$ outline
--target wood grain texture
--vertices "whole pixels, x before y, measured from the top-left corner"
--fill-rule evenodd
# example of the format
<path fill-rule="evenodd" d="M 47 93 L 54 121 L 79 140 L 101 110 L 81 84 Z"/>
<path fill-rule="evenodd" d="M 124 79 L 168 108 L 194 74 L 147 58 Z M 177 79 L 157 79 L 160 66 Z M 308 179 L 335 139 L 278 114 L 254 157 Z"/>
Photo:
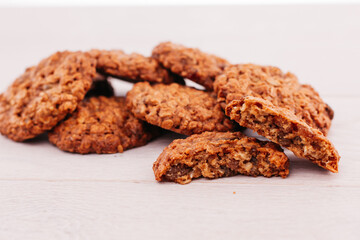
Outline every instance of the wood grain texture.
<path fill-rule="evenodd" d="M 99 155 L 79 155 L 62 152 L 48 142 L 45 135 L 23 143 L 15 143 L 0 135 L 0 239 L 228 239 L 357 239 L 360 232 L 360 152 L 358 136 L 360 129 L 360 102 L 358 65 L 360 57 L 360 6 L 269 6 L 189 7 L 68 8 L 0 9 L 0 63 L 2 75 L 0 91 L 4 90 L 24 69 L 57 50 L 68 49 L 72 50 L 96 48 L 119 48 L 129 52 L 135 51 L 149 55 L 153 46 L 161 41 L 170 40 L 199 48 L 228 59 L 234 63 L 251 62 L 278 66 L 285 71 L 290 70 L 296 74 L 302 83 L 311 83 L 336 112 L 329 137 L 341 155 L 339 174 L 333 174 L 305 160 L 297 158 L 287 151 L 290 157 L 290 175 L 287 179 L 237 176 L 213 180 L 200 179 L 184 186 L 172 183 L 157 183 L 152 172 L 152 164 L 165 146 L 175 139 L 183 136 L 169 133 L 145 146 L 127 151 L 121 154 Z M 118 80 L 112 80 L 118 95 L 125 95 L 132 85 Z M 248 135 L 255 135 L 248 130 Z"/>

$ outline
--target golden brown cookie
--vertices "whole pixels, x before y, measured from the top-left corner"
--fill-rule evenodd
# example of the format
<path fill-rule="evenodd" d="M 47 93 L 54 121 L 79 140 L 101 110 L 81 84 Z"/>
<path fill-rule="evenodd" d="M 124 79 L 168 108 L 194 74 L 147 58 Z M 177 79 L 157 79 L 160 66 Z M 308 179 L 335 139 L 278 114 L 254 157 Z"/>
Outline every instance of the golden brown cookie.
<path fill-rule="evenodd" d="M 108 98 L 103 96 L 86 99 L 80 103 L 77 110 L 67 119 L 59 124 L 48 134 L 50 142 L 62 150 L 72 152 L 84 154 L 89 153 L 112 153 L 123 152 L 124 150 L 144 145 L 159 134 L 159 129 L 135 118 L 126 108 L 125 102 L 125 98 L 121 97 L 112 97 Z"/>
<path fill-rule="evenodd" d="M 153 165 L 154 174 L 157 181 L 174 181 L 181 184 L 186 184 L 199 177 L 214 178 L 225 177 L 240 174 L 251 176 L 257 176 L 261 175 L 267 177 L 276 176 L 280 176 L 284 178 L 289 174 L 289 160 L 282 150 L 277 144 L 270 142 L 265 142 L 252 138 L 246 136 L 239 132 L 205 132 L 201 134 L 196 134 L 184 139 L 175 140 L 167 147 L 164 150 Z"/>
<path fill-rule="evenodd" d="M 331 142 L 318 130 L 309 126 L 307 123 L 297 117 L 289 110 L 275 106 L 269 101 L 256 97 L 248 96 L 239 100 L 235 100 L 226 106 L 226 114 L 242 126 L 249 128 L 255 131 L 259 134 L 278 144 L 292 151 L 296 156 L 309 159 L 314 163 L 332 172 L 338 172 L 338 163 L 340 156 Z"/>
<path fill-rule="evenodd" d="M 94 49 L 89 52 L 97 61 L 97 65 L 96 66 L 98 71 L 104 74 L 113 76 L 114 77 L 133 82 L 146 81 L 153 83 L 169 83 L 176 82 L 183 83 L 183 79 L 179 76 L 175 75 L 164 68 L 154 59 L 150 57 L 145 57 L 137 53 L 127 54 L 120 50 L 100 50 Z"/>
<path fill-rule="evenodd" d="M 285 74 L 278 68 L 270 66 L 264 66 L 249 64 L 234 65 L 227 68 L 222 75 L 218 76 L 214 84 L 214 89 L 218 96 L 218 100 L 221 104 L 223 108 L 233 100 L 238 100 L 245 96 L 259 97 L 269 101 L 276 106 L 287 109 L 312 127 L 318 129 L 326 135 L 330 127 L 334 112 L 320 97 L 318 93 L 309 85 L 303 85 L 299 83 L 295 75 L 288 73 Z"/>
<path fill-rule="evenodd" d="M 0 99 L 0 133 L 16 141 L 21 141 L 32 138 L 52 128 L 68 114 L 73 112 L 76 108 L 78 104 L 84 97 L 86 93 L 90 88 L 96 71 L 95 66 L 96 62 L 88 54 L 79 52 L 66 52 L 58 52 L 43 60 L 37 65 L 29 68 L 18 78 L 14 82 L 2 95 Z"/>
<path fill-rule="evenodd" d="M 169 42 L 163 42 L 158 45 L 154 48 L 152 53 L 152 57 L 159 61 L 164 67 L 169 69 L 173 72 L 183 77 L 194 81 L 202 85 L 208 90 L 213 90 L 213 83 L 216 77 L 223 72 L 224 68 L 229 64 L 226 60 L 213 55 L 202 52 L 198 49 L 194 48 L 188 48 L 182 45 L 176 44 Z"/>
<path fill-rule="evenodd" d="M 189 135 L 206 131 L 226 131 L 233 130 L 236 125 L 230 120 L 226 116 L 214 97 L 210 93 L 174 83 L 169 85 L 161 84 L 157 84 L 152 86 L 146 82 L 134 84 L 133 89 L 128 92 L 126 97 L 128 107 L 136 117 L 154 125 L 182 134 Z"/>

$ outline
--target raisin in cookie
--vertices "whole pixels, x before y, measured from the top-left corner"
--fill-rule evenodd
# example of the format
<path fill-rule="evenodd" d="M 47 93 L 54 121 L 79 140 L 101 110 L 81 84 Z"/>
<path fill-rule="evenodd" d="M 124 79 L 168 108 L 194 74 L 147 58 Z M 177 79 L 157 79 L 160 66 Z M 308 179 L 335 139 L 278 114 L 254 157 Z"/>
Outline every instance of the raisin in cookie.
<path fill-rule="evenodd" d="M 225 67 L 229 64 L 226 60 L 213 55 L 202 52 L 198 49 L 194 48 L 188 48 L 182 45 L 176 44 L 169 42 L 163 42 L 154 48 L 152 53 L 152 57 L 159 61 L 164 67 L 170 69 L 172 72 L 194 81 L 202 85 L 208 90 L 212 90 L 215 77 L 222 73 Z"/>
<path fill-rule="evenodd" d="M 318 130 L 311 127 L 302 120 L 297 117 L 290 111 L 284 108 L 277 107 L 269 101 L 260 98 L 248 96 L 241 99 L 232 101 L 226 108 L 226 114 L 232 119 L 236 121 L 242 126 L 249 128 L 255 131 L 259 134 L 280 145 L 292 151 L 296 156 L 309 159 L 314 163 L 332 172 L 338 172 L 338 162 L 340 158 L 332 143 Z"/>
<path fill-rule="evenodd" d="M 230 120 L 226 116 L 214 97 L 210 93 L 174 83 L 169 85 L 161 84 L 157 84 L 152 86 L 146 82 L 134 84 L 132 91 L 131 89 L 127 94 L 127 106 L 137 118 L 144 120 L 151 124 L 182 134 L 189 135 L 206 131 L 228 131 L 234 129 L 236 125 Z"/>
<path fill-rule="evenodd" d="M 227 68 L 222 75 L 218 76 L 214 84 L 215 91 L 218 96 L 218 100 L 221 104 L 224 107 L 233 100 L 238 100 L 245 96 L 259 97 L 269 101 L 276 106 L 287 109 L 312 127 L 318 129 L 326 135 L 330 127 L 334 112 L 320 97 L 318 93 L 309 85 L 303 85 L 299 83 L 295 75 L 288 73 L 284 73 L 278 68 L 270 66 L 264 66 L 249 64 L 234 65 Z"/>
<path fill-rule="evenodd" d="M 84 97 L 86 93 L 90 88 L 92 83 L 92 78 L 95 77 L 95 60 L 85 53 L 77 52 L 58 52 L 43 60 L 37 65 L 29 68 L 19 77 L 13 83 L 0 97 L 0 133 L 16 141 L 21 141 L 32 138 L 52 128 L 68 114 L 74 111 L 79 103 Z"/>
<path fill-rule="evenodd" d="M 103 96 L 86 99 L 80 103 L 77 110 L 67 119 L 59 124 L 48 134 L 50 142 L 62 150 L 72 152 L 84 154 L 89 153 L 113 153 L 122 152 L 127 149 L 144 145 L 159 134 L 159 129 L 135 118 L 126 108 L 125 102 L 125 98 L 121 97 L 112 97 L 108 98 Z"/>
<path fill-rule="evenodd" d="M 157 181 L 174 181 L 181 184 L 186 184 L 199 177 L 214 178 L 225 177 L 240 174 L 251 176 L 258 176 L 260 175 L 268 177 L 275 176 L 280 176 L 284 178 L 289 174 L 289 160 L 280 147 L 276 143 L 260 141 L 254 138 L 248 137 L 239 132 L 203 132 L 205 133 L 193 135 L 185 139 L 181 139 L 175 140 L 167 147 L 164 150 L 153 165 L 154 174 Z"/>

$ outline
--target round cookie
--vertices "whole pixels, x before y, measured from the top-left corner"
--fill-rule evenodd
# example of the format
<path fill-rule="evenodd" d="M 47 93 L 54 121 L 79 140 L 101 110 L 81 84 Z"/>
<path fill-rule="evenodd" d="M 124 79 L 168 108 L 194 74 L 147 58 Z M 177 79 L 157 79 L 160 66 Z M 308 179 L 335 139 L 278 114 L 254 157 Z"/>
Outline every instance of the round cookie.
<path fill-rule="evenodd" d="M 114 77 L 133 82 L 146 81 L 153 83 L 169 83 L 176 82 L 183 83 L 183 79 L 179 76 L 173 74 L 166 69 L 161 66 L 156 60 L 150 57 L 146 57 L 137 53 L 127 54 L 120 50 L 100 50 L 94 49 L 89 52 L 97 61 L 97 65 L 96 66 L 98 71 L 104 74 L 113 76 Z"/>
<path fill-rule="evenodd" d="M 310 86 L 300 84 L 296 76 L 290 73 L 284 73 L 278 68 L 270 66 L 264 66 L 249 64 L 240 64 L 227 67 L 222 75 L 218 76 L 214 84 L 214 89 L 218 96 L 218 100 L 223 108 L 228 104 L 234 100 L 240 100 L 245 96 L 249 96 L 258 97 L 269 101 L 276 106 L 284 108 L 290 111 L 298 117 L 303 120 L 312 127 L 320 130 L 325 136 L 330 127 L 334 112 L 320 97 L 318 93 Z"/>
<path fill-rule="evenodd" d="M 151 140 L 154 136 L 158 135 L 158 129 L 142 121 L 135 118 L 126 108 L 124 97 L 112 97 L 108 98 L 103 96 L 86 99 L 80 103 L 77 110 L 67 119 L 55 127 L 48 135 L 49 141 L 62 150 L 72 152 L 84 154 L 91 153 L 113 153 L 122 152 L 127 149 L 144 145 Z"/>
<path fill-rule="evenodd" d="M 134 85 L 132 90 L 129 91 L 126 98 L 128 107 L 136 117 L 149 123 L 181 134 L 190 135 L 207 131 L 226 131 L 233 130 L 236 125 L 230 120 L 226 116 L 214 97 L 210 93 L 174 83 L 169 85 L 161 84 L 157 84 L 152 86 L 146 82 L 142 82 Z"/>
<path fill-rule="evenodd" d="M 78 104 L 84 97 L 86 93 L 90 88 L 92 83 L 92 79 L 95 75 L 95 60 L 85 53 L 64 51 L 66 52 L 58 52 L 43 60 L 38 65 L 29 68 L 19 77 L 14 82 L 2 95 L 0 99 L 0 133 L 15 141 L 21 141 L 32 138 L 52 128 L 69 113 L 73 112 L 76 108 Z"/>
<path fill-rule="evenodd" d="M 198 49 L 194 48 L 188 48 L 182 45 L 176 44 L 169 42 L 163 42 L 154 48 L 152 52 L 152 57 L 159 61 L 164 67 L 169 69 L 173 72 L 183 77 L 194 81 L 203 86 L 208 90 L 213 90 L 213 83 L 218 75 L 222 73 L 225 67 L 230 64 L 226 60 L 213 55 L 202 52 Z"/>

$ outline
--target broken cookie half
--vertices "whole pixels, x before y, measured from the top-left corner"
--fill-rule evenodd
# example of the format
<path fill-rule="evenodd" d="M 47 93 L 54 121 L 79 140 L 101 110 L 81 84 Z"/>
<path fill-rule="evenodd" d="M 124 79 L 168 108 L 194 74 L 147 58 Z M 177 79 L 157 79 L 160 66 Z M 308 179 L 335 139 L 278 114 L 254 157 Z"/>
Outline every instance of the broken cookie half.
<path fill-rule="evenodd" d="M 304 121 L 287 109 L 276 106 L 269 101 L 256 97 L 248 96 L 238 100 L 234 100 L 226 106 L 226 114 L 233 120 L 239 123 L 241 126 L 249 128 L 255 131 L 259 134 L 276 143 L 292 151 L 296 156 L 308 159 L 314 163 L 332 172 L 338 172 L 338 162 L 340 157 L 337 151 L 333 145 L 324 135 L 321 131 L 310 126 Z"/>
<path fill-rule="evenodd" d="M 289 160 L 280 147 L 275 143 L 263 141 L 248 137 L 239 132 L 205 132 L 201 134 L 196 134 L 184 139 L 179 139 L 175 140 L 167 147 L 164 150 L 153 165 L 154 174 L 157 181 L 173 181 L 182 184 L 186 184 L 199 177 L 214 178 L 225 177 L 240 174 L 251 176 L 263 176 L 267 177 L 276 176 L 280 176 L 284 178 L 289 174 Z"/>

